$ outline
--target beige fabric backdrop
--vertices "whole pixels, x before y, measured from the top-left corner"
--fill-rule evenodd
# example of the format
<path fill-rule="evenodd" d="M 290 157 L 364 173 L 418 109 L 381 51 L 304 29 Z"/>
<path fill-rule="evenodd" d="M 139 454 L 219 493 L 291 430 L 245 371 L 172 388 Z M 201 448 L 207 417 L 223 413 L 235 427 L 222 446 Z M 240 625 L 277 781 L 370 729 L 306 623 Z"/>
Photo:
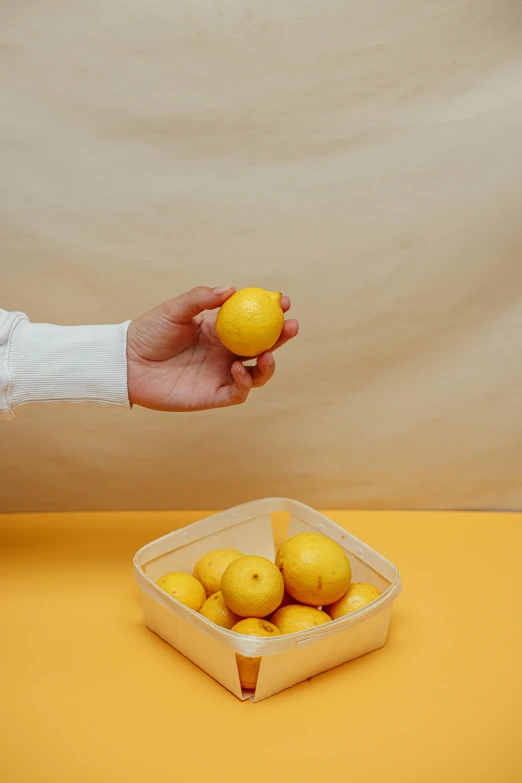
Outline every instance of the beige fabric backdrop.
<path fill-rule="evenodd" d="M 0 31 L 1 125 L 1 306 L 28 312 L 33 319 L 65 323 L 122 321 L 195 284 L 263 285 L 290 293 L 303 330 L 297 344 L 279 357 L 279 372 L 270 389 L 255 395 L 243 409 L 190 416 L 118 411 L 32 410 L 0 428 L 0 510 L 43 509 L 217 507 L 271 494 L 286 494 L 322 507 L 522 507 L 522 5 L 519 0 L 227 0 L 203 1 L 7 0 L 2 5 Z"/>

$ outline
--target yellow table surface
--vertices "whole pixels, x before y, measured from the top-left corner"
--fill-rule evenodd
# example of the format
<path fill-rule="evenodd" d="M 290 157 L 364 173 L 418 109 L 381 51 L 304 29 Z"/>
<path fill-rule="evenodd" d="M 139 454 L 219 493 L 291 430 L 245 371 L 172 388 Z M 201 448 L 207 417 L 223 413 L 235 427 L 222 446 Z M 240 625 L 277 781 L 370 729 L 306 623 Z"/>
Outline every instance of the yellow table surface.
<path fill-rule="evenodd" d="M 131 562 L 135 551 L 146 542 L 203 516 L 202 512 L 128 513 L 0 516 L 1 586 L 0 779 L 3 783 L 79 783 L 153 781 L 315 781 L 505 783 L 522 781 L 522 515 L 431 513 L 337 512 L 327 514 L 387 557 L 400 568 L 404 589 L 395 605 L 388 641 L 383 649 L 317 677 L 258 704 L 243 703 L 144 627 Z"/>

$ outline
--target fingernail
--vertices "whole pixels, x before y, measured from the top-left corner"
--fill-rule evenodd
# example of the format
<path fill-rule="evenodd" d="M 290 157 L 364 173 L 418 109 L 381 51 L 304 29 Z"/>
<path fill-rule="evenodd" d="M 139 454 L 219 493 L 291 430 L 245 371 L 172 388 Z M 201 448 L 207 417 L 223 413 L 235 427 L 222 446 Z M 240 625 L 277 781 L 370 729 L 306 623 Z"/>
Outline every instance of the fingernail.
<path fill-rule="evenodd" d="M 269 353 L 268 357 L 269 361 L 269 366 L 274 366 L 274 357 L 272 353 Z"/>
<path fill-rule="evenodd" d="M 224 286 L 216 288 L 213 289 L 213 294 L 216 295 L 220 295 L 234 288 L 234 286 L 228 285 L 229 286 Z"/>
<path fill-rule="evenodd" d="M 241 362 L 241 364 L 239 364 L 239 371 L 241 375 L 245 375 L 246 373 L 246 371 L 244 366 Z"/>

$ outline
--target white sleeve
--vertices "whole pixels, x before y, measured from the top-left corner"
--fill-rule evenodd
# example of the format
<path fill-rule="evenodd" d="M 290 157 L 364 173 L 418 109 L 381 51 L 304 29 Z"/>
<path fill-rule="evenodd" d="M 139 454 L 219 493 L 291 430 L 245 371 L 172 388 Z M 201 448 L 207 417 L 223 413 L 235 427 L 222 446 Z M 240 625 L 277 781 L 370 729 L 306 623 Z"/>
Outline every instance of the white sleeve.
<path fill-rule="evenodd" d="M 128 322 L 117 325 L 89 326 L 61 326 L 31 323 L 25 314 L 17 312 L 7 312 L 0 309 L 0 419 L 14 417 L 21 406 L 29 404 L 76 404 L 98 406 L 129 406 L 127 383 L 127 368 L 126 349 Z"/>

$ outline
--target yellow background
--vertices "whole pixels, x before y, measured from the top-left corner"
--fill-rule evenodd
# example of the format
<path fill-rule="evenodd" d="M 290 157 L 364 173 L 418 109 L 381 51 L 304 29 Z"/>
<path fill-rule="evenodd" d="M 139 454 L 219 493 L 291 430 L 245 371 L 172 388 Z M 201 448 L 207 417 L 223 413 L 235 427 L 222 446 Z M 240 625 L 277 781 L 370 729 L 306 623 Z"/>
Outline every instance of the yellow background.
<path fill-rule="evenodd" d="M 519 741 L 522 722 L 522 645 L 520 588 L 522 515 L 353 512 L 329 512 L 329 516 L 382 553 L 400 568 L 405 590 L 395 604 L 388 642 L 382 649 L 255 705 L 241 702 L 145 628 L 131 565 L 133 553 L 147 541 L 201 517 L 197 512 L 36 515 L 0 516 L 1 588 L 0 703 L 0 780 L 10 783 L 88 783 L 149 780 L 282 781 L 360 780 L 366 783 L 519 782 L 522 776 L 522 752 Z"/>

